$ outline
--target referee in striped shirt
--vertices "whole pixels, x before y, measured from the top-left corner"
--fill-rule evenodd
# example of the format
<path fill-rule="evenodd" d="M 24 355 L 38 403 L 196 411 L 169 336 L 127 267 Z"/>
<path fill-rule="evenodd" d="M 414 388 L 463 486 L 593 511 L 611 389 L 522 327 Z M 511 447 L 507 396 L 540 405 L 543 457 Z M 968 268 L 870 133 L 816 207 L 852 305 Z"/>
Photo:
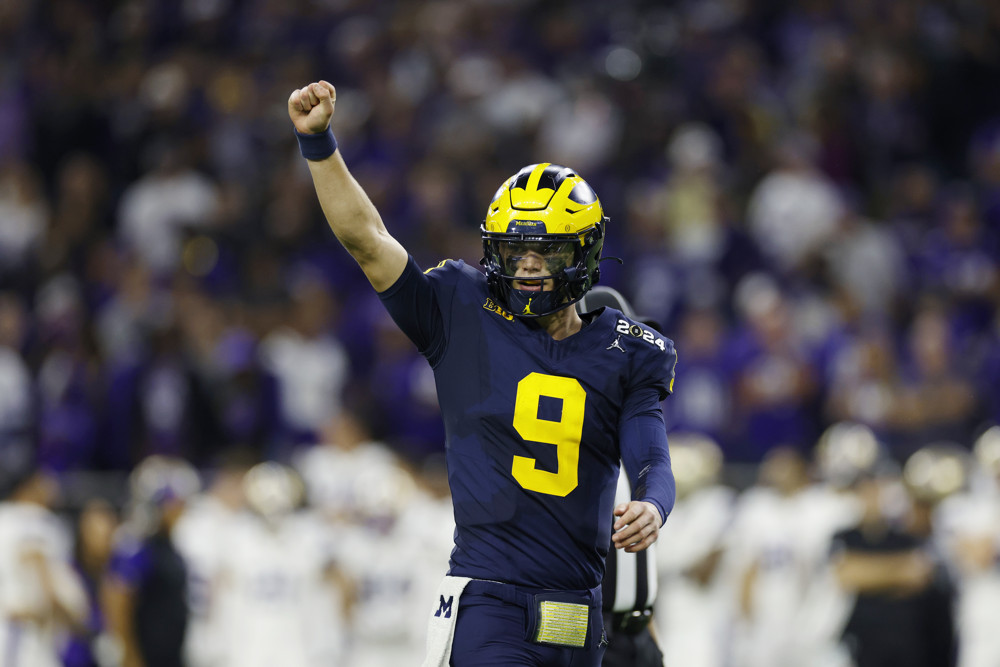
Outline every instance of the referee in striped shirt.
<path fill-rule="evenodd" d="M 623 550 L 609 549 L 602 588 L 604 628 L 609 643 L 602 662 L 602 667 L 663 667 L 663 656 L 653 634 L 651 621 L 653 604 L 657 594 L 657 582 L 655 548 L 655 543 L 645 550 L 637 553 L 628 553 Z M 631 318 L 641 321 L 658 330 L 659 326 L 654 322 L 637 317 L 627 300 L 613 288 L 595 285 L 577 305 L 580 312 L 589 312 L 604 306 L 616 308 Z M 631 487 L 625 470 L 622 464 L 614 504 L 627 503 L 632 499 Z"/>
<path fill-rule="evenodd" d="M 651 620 L 652 608 L 657 592 L 657 576 L 654 546 L 638 553 L 628 553 L 622 550 L 611 549 L 608 554 L 602 589 L 605 631 L 609 643 L 601 667 L 663 667 L 663 656 L 653 634 Z M 626 473 L 622 467 L 614 504 L 631 501 L 631 491 Z"/>

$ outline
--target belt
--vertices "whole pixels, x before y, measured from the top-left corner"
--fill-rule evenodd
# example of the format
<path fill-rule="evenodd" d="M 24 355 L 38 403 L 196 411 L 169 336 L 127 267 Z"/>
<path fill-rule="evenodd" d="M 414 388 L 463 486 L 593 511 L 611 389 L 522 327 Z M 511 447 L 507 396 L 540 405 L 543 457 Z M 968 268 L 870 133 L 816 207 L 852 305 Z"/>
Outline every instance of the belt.
<path fill-rule="evenodd" d="M 628 612 L 605 612 L 605 620 L 606 626 L 611 632 L 629 635 L 635 635 L 645 630 L 651 621 L 652 609 L 645 610 L 635 610 Z"/>

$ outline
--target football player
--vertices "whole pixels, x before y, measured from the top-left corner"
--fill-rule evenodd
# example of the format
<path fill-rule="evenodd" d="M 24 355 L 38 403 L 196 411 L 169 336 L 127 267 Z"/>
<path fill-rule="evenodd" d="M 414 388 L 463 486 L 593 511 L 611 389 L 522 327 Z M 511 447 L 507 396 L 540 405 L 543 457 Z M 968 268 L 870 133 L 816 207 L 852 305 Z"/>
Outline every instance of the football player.
<path fill-rule="evenodd" d="M 446 454 L 456 522 L 456 539 L 449 570 L 431 610 L 426 665 L 598 665 L 603 654 L 600 585 L 609 544 L 636 553 L 652 544 L 673 505 L 674 491 L 660 402 L 671 392 L 675 357 L 672 340 L 608 307 L 583 319 L 572 306 L 597 282 L 607 220 L 594 190 L 570 168 L 544 163 L 525 167 L 503 183 L 490 203 L 481 230 L 486 274 L 462 262 L 446 260 L 424 272 L 386 229 L 376 209 L 347 169 L 329 127 L 335 104 L 335 87 L 322 81 L 292 92 L 287 108 L 330 228 L 358 263 L 397 324 L 409 336 L 433 368 L 446 434 Z M 613 506 L 620 458 L 631 475 L 634 501 Z M 614 527 L 606 518 L 616 513 Z"/>
<path fill-rule="evenodd" d="M 737 501 L 733 525 L 726 544 L 727 568 L 732 567 L 738 578 L 739 612 L 735 625 L 732 664 L 738 667 L 800 667 L 804 662 L 797 648 L 799 638 L 787 629 L 797 627 L 803 597 L 813 569 L 808 556 L 810 540 L 802 539 L 812 531 L 809 493 L 810 483 L 807 464 L 800 451 L 780 445 L 767 453 L 758 470 L 759 484 L 743 492 Z"/>
<path fill-rule="evenodd" d="M 720 567 L 724 552 L 725 535 L 732 521 L 736 497 L 735 491 L 719 482 L 723 459 L 721 450 L 714 440 L 702 434 L 671 432 L 671 456 L 677 484 L 676 516 L 664 527 L 663 540 L 672 547 L 658 550 L 659 593 L 654 616 L 665 656 L 665 664 L 692 667 L 720 667 L 725 664 L 725 654 L 734 607 L 729 592 L 733 588 Z"/>
<path fill-rule="evenodd" d="M 174 541 L 187 566 L 189 613 L 184 652 L 187 666 L 192 667 L 216 667 L 224 649 L 222 633 L 213 624 L 218 618 L 213 612 L 215 587 L 218 583 L 220 566 L 231 543 L 229 533 L 244 509 L 243 478 L 255 462 L 254 454 L 240 449 L 234 449 L 222 455 L 205 491 L 190 500 L 173 533 Z"/>
<path fill-rule="evenodd" d="M 978 437 L 974 445 L 969 480 L 966 488 L 942 501 L 935 515 L 936 527 L 940 529 L 942 545 L 954 572 L 958 590 L 956 609 L 959 667 L 983 667 L 1000 664 L 1000 635 L 996 631 L 996 612 L 1000 607 L 1000 426 L 992 426 Z"/>
<path fill-rule="evenodd" d="M 71 537 L 50 509 L 57 492 L 55 477 L 37 467 L 28 467 L 12 475 L 10 469 L 4 472 L 12 477 L 6 481 L 9 492 L 0 507 L 0 653 L 4 667 L 56 667 L 61 664 L 58 651 L 60 641 L 68 630 L 81 631 L 87 615 L 87 601 L 83 583 L 70 564 Z"/>
<path fill-rule="evenodd" d="M 252 510 L 243 514 L 228 530 L 226 548 L 220 559 L 216 627 L 224 634 L 221 667 L 262 667 L 266 665 L 297 667 L 343 664 L 343 590 L 332 558 L 333 550 L 331 536 L 319 518 L 309 511 L 299 511 L 303 496 L 302 482 L 288 466 L 269 461 L 255 465 L 245 475 L 243 485 L 247 506 Z"/>
<path fill-rule="evenodd" d="M 420 522 L 422 511 L 412 512 L 424 503 L 423 494 L 412 474 L 401 465 L 388 469 L 375 468 L 357 473 L 353 495 L 358 504 L 350 522 L 337 527 L 337 558 L 354 589 L 351 610 L 350 632 L 352 642 L 349 663 L 354 667 L 392 667 L 414 663 L 414 656 L 422 654 L 425 642 L 426 620 L 423 610 L 445 570 L 439 551 L 428 539 L 438 526 Z M 432 519 L 447 527 L 447 519 L 439 516 Z"/>

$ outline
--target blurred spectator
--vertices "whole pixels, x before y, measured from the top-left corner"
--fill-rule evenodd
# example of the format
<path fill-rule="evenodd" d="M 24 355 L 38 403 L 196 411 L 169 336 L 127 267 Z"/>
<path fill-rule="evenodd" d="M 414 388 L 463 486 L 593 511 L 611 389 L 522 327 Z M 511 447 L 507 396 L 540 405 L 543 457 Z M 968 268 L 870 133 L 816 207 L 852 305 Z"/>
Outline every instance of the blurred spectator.
<path fill-rule="evenodd" d="M 218 202 L 217 187 L 210 179 L 192 168 L 185 153 L 189 148 L 189 144 L 172 137 L 165 137 L 150 148 L 151 169 L 140 179 L 130 184 L 122 194 L 119 210 L 119 234 L 124 245 L 144 261 L 156 275 L 168 275 L 175 269 L 180 258 L 182 232 L 185 227 L 203 227 L 209 224 Z M 170 85 L 159 87 L 151 82 L 150 91 L 164 90 L 169 95 Z M 164 70 L 164 84 L 168 84 L 174 72 Z"/>
<path fill-rule="evenodd" d="M 140 355 L 123 357 L 111 366 L 107 398 L 109 410 L 116 417 L 109 425 L 102 460 L 114 469 L 128 469 L 150 454 L 183 456 L 200 463 L 206 460 L 214 444 L 208 440 L 213 435 L 211 409 L 207 388 L 197 374 L 183 346 L 177 327 L 172 326 L 144 332 L 144 345 Z"/>
<path fill-rule="evenodd" d="M 941 208 L 941 218 L 938 225 L 926 234 L 917 255 L 920 282 L 926 292 L 948 302 L 957 340 L 963 342 L 986 329 L 996 308 L 996 296 L 1000 291 L 1000 271 L 996 265 L 1000 256 L 1000 239 L 996 228 L 984 225 L 976 199 L 971 189 L 956 187 L 947 193 Z"/>
<path fill-rule="evenodd" d="M 422 357 L 412 357 L 413 345 L 384 312 L 377 326 L 375 362 L 368 379 L 368 390 L 375 413 L 381 416 L 378 426 L 380 435 L 391 442 L 405 458 L 420 460 L 432 454 L 442 452 L 444 448 L 444 430 L 436 397 L 433 374 L 426 363 L 421 364 Z"/>
<path fill-rule="evenodd" d="M 837 224 L 844 211 L 840 195 L 826 176 L 816 169 L 814 162 L 816 149 L 812 137 L 799 133 L 793 133 L 781 140 L 775 149 L 777 163 L 773 171 L 758 183 L 748 204 L 747 216 L 751 231 L 767 257 L 774 261 L 778 269 L 785 272 L 793 272 L 801 267 L 835 235 Z"/>
<path fill-rule="evenodd" d="M 48 229 L 51 208 L 46 199 L 40 174 L 29 164 L 18 162 L 7 164 L 0 163 L 0 218 L 5 222 L 0 228 L 0 276 L 7 280 L 14 280 L 31 269 L 32 259 Z"/>
<path fill-rule="evenodd" d="M 2 292 L 0 296 L 0 459 L 3 463 L 3 468 L 14 470 L 33 457 L 31 436 L 35 430 L 36 409 L 34 379 L 23 355 L 27 324 L 27 314 L 22 300 L 14 292 Z"/>
<path fill-rule="evenodd" d="M 977 415 L 978 401 L 972 384 L 962 372 L 961 363 L 954 340 L 951 325 L 943 308 L 934 303 L 928 303 L 916 315 L 908 331 L 906 364 L 901 375 L 901 381 L 895 393 L 894 428 L 898 458 L 904 458 L 922 444 L 938 440 L 962 441 L 971 428 Z"/>
<path fill-rule="evenodd" d="M 209 400 L 213 410 L 215 452 L 228 446 L 244 444 L 253 448 L 262 455 L 278 453 L 279 449 L 280 422 L 277 385 L 275 378 L 266 368 L 260 357 L 257 339 L 246 329 L 233 327 L 223 333 L 213 354 L 215 362 L 214 373 L 207 379 Z"/>
<path fill-rule="evenodd" d="M 864 320 L 877 320 L 892 316 L 898 309 L 898 302 L 908 278 L 902 249 L 896 236 L 885 229 L 882 223 L 864 219 L 855 212 L 845 212 L 839 221 L 839 227 L 835 236 L 822 250 L 829 264 L 833 283 L 841 288 L 844 294 L 848 295 Z"/>
<path fill-rule="evenodd" d="M 686 312 L 675 326 L 675 345 L 684 351 L 684 364 L 678 364 L 676 371 L 676 385 L 684 387 L 684 391 L 672 396 L 662 404 L 668 423 L 672 430 L 700 433 L 728 444 L 731 438 L 740 436 L 732 429 L 733 398 L 731 387 L 731 374 L 726 353 L 725 322 L 719 313 L 710 309 L 693 309 Z"/>
<path fill-rule="evenodd" d="M 262 357 L 265 367 L 276 377 L 281 421 L 290 445 L 314 441 L 322 424 L 341 410 L 344 387 L 348 379 L 349 363 L 344 346 L 333 334 L 339 313 L 336 299 L 327 286 L 316 275 L 302 275 L 292 286 L 291 295 L 292 300 L 287 324 L 270 333 L 262 342 Z"/>
<path fill-rule="evenodd" d="M 78 280 L 70 274 L 62 273 L 49 280 L 37 294 L 36 304 L 40 357 L 37 373 L 39 410 L 38 415 L 38 456 L 55 470 L 86 469 L 97 463 L 101 423 L 104 413 L 104 404 L 101 389 L 106 368 L 99 363 L 99 355 L 87 319 Z"/>
<path fill-rule="evenodd" d="M 730 344 L 729 353 L 733 361 L 734 413 L 738 438 L 733 444 L 731 455 L 735 460 L 758 461 L 771 448 L 777 445 L 792 445 L 803 449 L 816 438 L 815 427 L 810 418 L 817 390 L 816 371 L 810 363 L 810 353 L 793 326 L 789 302 L 773 280 L 765 274 L 751 274 L 742 280 L 734 296 L 743 324 Z"/>

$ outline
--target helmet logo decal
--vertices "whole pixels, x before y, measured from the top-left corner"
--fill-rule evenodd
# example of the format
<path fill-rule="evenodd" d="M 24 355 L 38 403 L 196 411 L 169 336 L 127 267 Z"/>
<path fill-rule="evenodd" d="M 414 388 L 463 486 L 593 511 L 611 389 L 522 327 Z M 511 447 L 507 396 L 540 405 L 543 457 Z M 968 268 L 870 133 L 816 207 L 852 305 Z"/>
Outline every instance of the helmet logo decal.
<path fill-rule="evenodd" d="M 522 312 L 522 314 L 527 315 L 534 315 L 534 314 L 530 309 L 533 298 L 533 297 L 528 299 L 528 302 L 525 306 Z"/>
<path fill-rule="evenodd" d="M 507 233 L 546 234 L 545 222 L 541 221 L 520 220 L 515 219 L 510 221 L 507 227 Z"/>

